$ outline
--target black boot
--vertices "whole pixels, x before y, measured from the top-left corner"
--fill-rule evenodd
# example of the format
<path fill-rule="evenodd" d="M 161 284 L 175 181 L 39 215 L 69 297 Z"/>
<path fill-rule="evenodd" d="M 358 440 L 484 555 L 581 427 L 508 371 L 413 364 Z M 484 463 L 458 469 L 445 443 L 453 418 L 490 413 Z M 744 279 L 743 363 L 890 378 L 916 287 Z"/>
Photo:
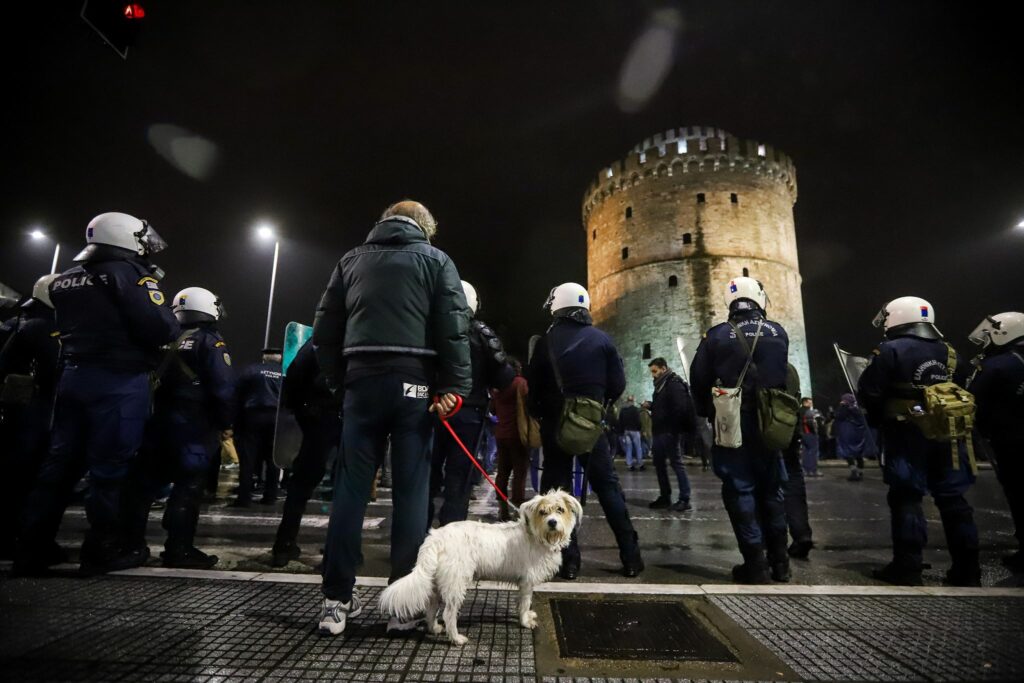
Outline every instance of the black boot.
<path fill-rule="evenodd" d="M 789 582 L 792 576 L 788 560 L 782 560 L 771 564 L 770 572 L 772 580 L 776 582 L 787 583 Z"/>
<path fill-rule="evenodd" d="M 965 587 L 981 587 L 981 574 L 978 551 L 974 548 L 966 550 L 959 550 L 954 554 L 951 568 L 947 571 L 945 581 L 946 585 Z"/>
<path fill-rule="evenodd" d="M 294 542 L 281 545 L 275 544 L 272 550 L 272 557 L 271 566 L 278 568 L 283 567 L 287 565 L 289 561 L 298 559 L 301 554 L 301 550 Z"/>
<path fill-rule="evenodd" d="M 656 499 L 650 503 L 649 503 L 648 507 L 651 509 L 667 509 L 671 507 L 672 503 L 671 498 L 665 495 L 661 495 Z"/>
<path fill-rule="evenodd" d="M 919 586 L 923 585 L 921 569 L 898 564 L 894 560 L 881 569 L 875 570 L 872 573 L 873 578 L 895 585 L 906 586 Z"/>
<path fill-rule="evenodd" d="M 680 499 L 670 507 L 672 511 L 681 512 L 685 512 L 693 509 L 688 499 Z"/>
<path fill-rule="evenodd" d="M 732 579 L 739 584 L 767 584 L 771 583 L 768 565 L 763 548 L 740 548 L 744 558 L 744 563 L 733 567 L 732 572 Z"/>
<path fill-rule="evenodd" d="M 804 541 L 794 541 L 788 548 L 787 552 L 790 557 L 796 559 L 808 559 L 809 553 L 814 547 L 813 541 L 808 540 Z"/>
<path fill-rule="evenodd" d="M 165 551 L 161 553 L 163 567 L 190 569 L 209 569 L 216 565 L 219 558 L 215 555 L 209 555 L 194 547 L 169 546 Z"/>

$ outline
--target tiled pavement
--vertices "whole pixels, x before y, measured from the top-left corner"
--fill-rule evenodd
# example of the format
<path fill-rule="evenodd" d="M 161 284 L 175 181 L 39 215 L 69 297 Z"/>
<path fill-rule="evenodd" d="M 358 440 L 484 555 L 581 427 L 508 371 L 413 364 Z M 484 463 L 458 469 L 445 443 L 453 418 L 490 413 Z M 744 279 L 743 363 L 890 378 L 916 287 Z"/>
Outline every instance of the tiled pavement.
<path fill-rule="evenodd" d="M 514 619 L 515 593 L 487 588 L 472 591 L 461 613 L 460 630 L 471 639 L 465 648 L 450 647 L 445 639 L 420 633 L 399 639 L 386 638 L 379 613 L 372 607 L 353 621 L 342 638 L 321 638 L 314 631 L 320 588 L 303 577 L 302 582 L 186 578 L 142 575 L 93 578 L 3 579 L 0 585 L 0 679 L 11 681 L 248 681 L 281 682 L 319 680 L 406 682 L 449 681 L 667 681 L 673 678 L 559 678 L 556 671 L 538 671 L 534 649 L 544 636 L 521 629 Z M 1024 680 L 1024 592 L 1009 589 L 929 595 L 919 591 L 878 590 L 859 594 L 812 594 L 751 594 L 721 586 L 695 597 L 760 643 L 802 681 Z M 380 587 L 360 587 L 366 605 L 373 605 Z M 681 597 L 648 590 L 648 598 L 672 601 Z M 587 583 L 572 588 L 587 592 Z"/>

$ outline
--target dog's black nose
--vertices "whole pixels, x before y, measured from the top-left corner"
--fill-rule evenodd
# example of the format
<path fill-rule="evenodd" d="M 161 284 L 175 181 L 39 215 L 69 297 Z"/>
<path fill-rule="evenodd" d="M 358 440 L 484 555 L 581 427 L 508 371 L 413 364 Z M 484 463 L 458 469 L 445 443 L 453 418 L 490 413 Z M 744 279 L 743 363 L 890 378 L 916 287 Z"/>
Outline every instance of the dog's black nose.
<path fill-rule="evenodd" d="M 549 527 L 549 528 L 554 529 L 557 527 L 557 521 L 553 519 L 549 519 L 547 523 Z"/>

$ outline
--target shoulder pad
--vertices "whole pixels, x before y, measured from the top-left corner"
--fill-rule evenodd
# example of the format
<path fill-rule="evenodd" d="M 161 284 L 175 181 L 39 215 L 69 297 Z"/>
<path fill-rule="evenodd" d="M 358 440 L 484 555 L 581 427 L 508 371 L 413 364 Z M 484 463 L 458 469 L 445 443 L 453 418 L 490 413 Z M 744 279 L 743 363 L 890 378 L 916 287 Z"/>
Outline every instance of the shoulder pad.
<path fill-rule="evenodd" d="M 223 341 L 223 340 L 219 340 L 214 343 L 214 348 L 221 348 L 226 346 L 226 342 Z"/>
<path fill-rule="evenodd" d="M 871 353 L 876 356 L 880 355 L 880 349 L 876 347 L 877 348 L 873 349 Z"/>

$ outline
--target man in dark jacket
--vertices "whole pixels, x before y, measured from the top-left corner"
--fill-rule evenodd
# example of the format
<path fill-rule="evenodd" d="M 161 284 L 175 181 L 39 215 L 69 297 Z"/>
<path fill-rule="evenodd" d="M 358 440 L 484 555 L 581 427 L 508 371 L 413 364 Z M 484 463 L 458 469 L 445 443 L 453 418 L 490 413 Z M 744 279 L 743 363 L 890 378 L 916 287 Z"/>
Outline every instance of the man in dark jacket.
<path fill-rule="evenodd" d="M 889 488 L 887 500 L 890 507 L 893 559 L 887 566 L 874 572 L 875 578 L 899 585 L 921 585 L 922 555 L 927 539 L 927 523 L 921 503 L 924 494 L 930 491 L 940 514 L 952 562 L 946 578 L 949 584 L 961 586 L 980 586 L 978 535 L 971 508 L 964 495 L 975 479 L 964 444 L 955 445 L 958 463 L 954 466 L 950 443 L 929 439 L 908 417 L 922 409 L 924 387 L 951 381 L 965 387 L 967 379 L 965 365 L 935 327 L 935 312 L 930 303 L 918 297 L 901 297 L 886 304 L 875 318 L 874 325 L 885 329 L 885 335 L 860 378 L 858 388 L 860 403 L 866 408 L 869 424 L 880 426 L 885 446 L 883 477 Z"/>
<path fill-rule="evenodd" d="M 231 505 L 235 507 L 247 507 L 251 505 L 255 478 L 263 474 L 263 492 L 259 503 L 269 505 L 276 502 L 278 493 L 280 470 L 274 463 L 273 453 L 278 404 L 280 399 L 282 380 L 282 353 L 280 348 L 267 348 L 262 350 L 261 361 L 246 368 L 238 379 L 236 390 L 236 426 L 239 433 L 239 482 L 236 500 Z"/>
<path fill-rule="evenodd" d="M 619 412 L 618 419 L 618 425 L 622 433 L 626 464 L 630 471 L 644 470 L 643 457 L 642 438 L 641 433 L 642 429 L 640 409 L 635 405 L 635 396 L 631 395 L 626 398 L 626 403 Z"/>
<path fill-rule="evenodd" d="M 476 290 L 470 283 L 462 281 L 463 287 L 472 316 L 469 333 L 473 388 L 465 398 L 461 410 L 448 421 L 465 446 L 476 456 L 484 439 L 485 418 L 490 400 L 490 390 L 500 391 L 509 385 L 515 376 L 514 370 L 508 362 L 502 343 L 493 330 L 475 317 L 479 308 L 479 300 Z M 430 502 L 428 506 L 428 528 L 434 517 L 434 498 L 441 492 L 443 482 L 443 504 L 438 515 L 440 526 L 467 519 L 475 467 L 445 428 L 435 431 L 435 440 L 432 461 Z"/>
<path fill-rule="evenodd" d="M 976 424 L 979 435 L 987 441 L 993 453 L 998 478 L 1008 502 L 1018 544 L 1024 547 L 1024 312 L 1007 312 L 986 317 L 968 337 L 972 342 L 981 346 L 983 351 L 967 389 L 975 396 L 977 408 Z M 1015 572 L 1024 572 L 1024 550 L 1020 550 L 1003 558 L 1003 563 Z"/>
<path fill-rule="evenodd" d="M 538 341 L 531 357 L 528 373 L 530 411 L 540 420 L 544 457 L 541 492 L 558 488 L 573 492 L 572 467 L 574 458 L 560 449 L 556 438 L 564 397 L 573 396 L 586 397 L 608 406 L 620 396 L 626 387 L 622 360 L 610 338 L 602 331 L 593 326 L 589 311 L 590 300 L 586 289 L 575 283 L 565 283 L 553 289 L 546 304 L 554 318 L 547 334 Z M 636 577 L 644 568 L 637 537 L 630 520 L 623 493 L 613 466 L 607 434 L 603 433 L 590 453 L 578 456 L 615 536 L 625 577 Z M 580 553 L 575 530 L 570 546 L 563 551 L 560 575 L 569 581 L 577 577 L 580 565 Z"/>
<path fill-rule="evenodd" d="M 660 496 L 648 506 L 653 509 L 670 508 L 675 511 L 684 512 L 691 509 L 690 500 L 690 486 L 680 453 L 680 438 L 684 432 L 693 434 L 695 422 L 693 404 L 688 387 L 681 377 L 670 370 L 665 359 L 658 357 L 648 364 L 654 383 L 654 395 L 652 405 L 653 457 L 660 490 Z M 669 462 L 676 474 L 679 490 L 679 499 L 673 504 L 671 498 L 671 487 L 667 470 Z"/>
<path fill-rule="evenodd" d="M 745 562 L 732 568 L 733 579 L 739 583 L 768 583 L 772 580 L 786 582 L 790 577 L 785 511 L 781 486 L 783 469 L 780 451 L 766 449 L 761 438 L 757 409 L 757 388 L 785 388 L 787 383 L 788 335 L 780 324 L 766 317 L 767 296 L 760 282 L 750 277 L 738 277 L 727 283 L 725 301 L 729 308 L 729 320 L 710 329 L 696 351 L 690 373 L 698 415 L 714 419 L 713 388 L 742 386 L 742 403 L 740 413 L 741 446 L 735 448 L 718 445 L 713 446 L 713 469 L 722 482 L 722 497 Z"/>
<path fill-rule="evenodd" d="M 25 498 L 48 451 L 50 422 L 56 386 L 59 345 L 54 312 L 48 288 L 58 275 L 44 275 L 36 282 L 30 299 L 23 304 L 17 315 L 0 327 L 0 468 L 10 485 L 0 500 L 0 555 L 2 559 L 13 559 L 15 530 Z M 63 560 L 61 549 L 54 544 L 54 559 Z"/>
<path fill-rule="evenodd" d="M 289 481 L 283 513 L 272 551 L 272 566 L 282 567 L 302 553 L 296 541 L 305 507 L 316 487 L 323 478 L 332 454 L 337 452 L 341 437 L 340 393 L 336 395 L 329 390 L 325 379 L 318 366 L 311 338 L 298 351 L 288 368 L 283 381 L 281 399 L 284 407 L 293 413 L 302 433 L 301 447 L 291 466 L 292 476 Z"/>
<path fill-rule="evenodd" d="M 84 471 L 88 470 L 90 487 L 85 506 L 90 527 L 82 548 L 82 573 L 93 574 L 136 566 L 145 561 L 144 550 L 125 548 L 120 512 L 123 485 L 143 438 L 145 424 L 150 414 L 150 372 L 158 366 L 161 347 L 177 338 L 181 330 L 158 285 L 163 273 L 146 259 L 166 244 L 146 222 L 127 214 L 112 212 L 96 216 L 87 227 L 87 247 L 75 257 L 77 265 L 61 274 L 49 287 L 62 347 L 60 379 L 57 386 L 50 451 L 25 506 L 14 571 L 34 574 L 44 568 L 44 554 L 51 548 L 71 492 Z"/>
<path fill-rule="evenodd" d="M 218 297 L 204 288 L 190 287 L 176 293 L 171 306 L 184 331 L 160 367 L 159 385 L 154 395 L 154 415 L 147 428 L 146 446 L 137 462 L 125 500 L 125 514 L 129 542 L 140 549 L 146 546 L 145 534 L 150 508 L 159 490 L 168 483 L 174 484 L 161 520 L 168 536 L 161 556 L 164 567 L 207 569 L 217 564 L 217 556 L 207 554 L 195 547 L 194 541 L 210 460 L 218 460 L 221 440 L 231 437 L 234 414 L 235 379 L 228 347 L 216 326 L 225 311 Z"/>
<path fill-rule="evenodd" d="M 313 341 L 320 367 L 331 387 L 344 386 L 342 465 L 337 476 L 324 560 L 323 603 L 319 630 L 328 635 L 342 634 L 348 616 L 356 616 L 362 608 L 353 590 L 357 567 L 361 562 L 362 525 L 372 483 L 390 435 L 394 509 L 391 536 L 392 580 L 410 573 L 425 534 L 430 474 L 430 453 L 434 427 L 431 411 L 445 417 L 473 387 L 468 336 L 470 313 L 456 267 L 447 255 L 429 244 L 437 223 L 422 204 L 404 200 L 388 208 L 368 236 L 365 243 L 344 255 L 335 270 L 316 312 Z M 391 619 L 388 630 L 406 630 L 416 623 Z"/>

